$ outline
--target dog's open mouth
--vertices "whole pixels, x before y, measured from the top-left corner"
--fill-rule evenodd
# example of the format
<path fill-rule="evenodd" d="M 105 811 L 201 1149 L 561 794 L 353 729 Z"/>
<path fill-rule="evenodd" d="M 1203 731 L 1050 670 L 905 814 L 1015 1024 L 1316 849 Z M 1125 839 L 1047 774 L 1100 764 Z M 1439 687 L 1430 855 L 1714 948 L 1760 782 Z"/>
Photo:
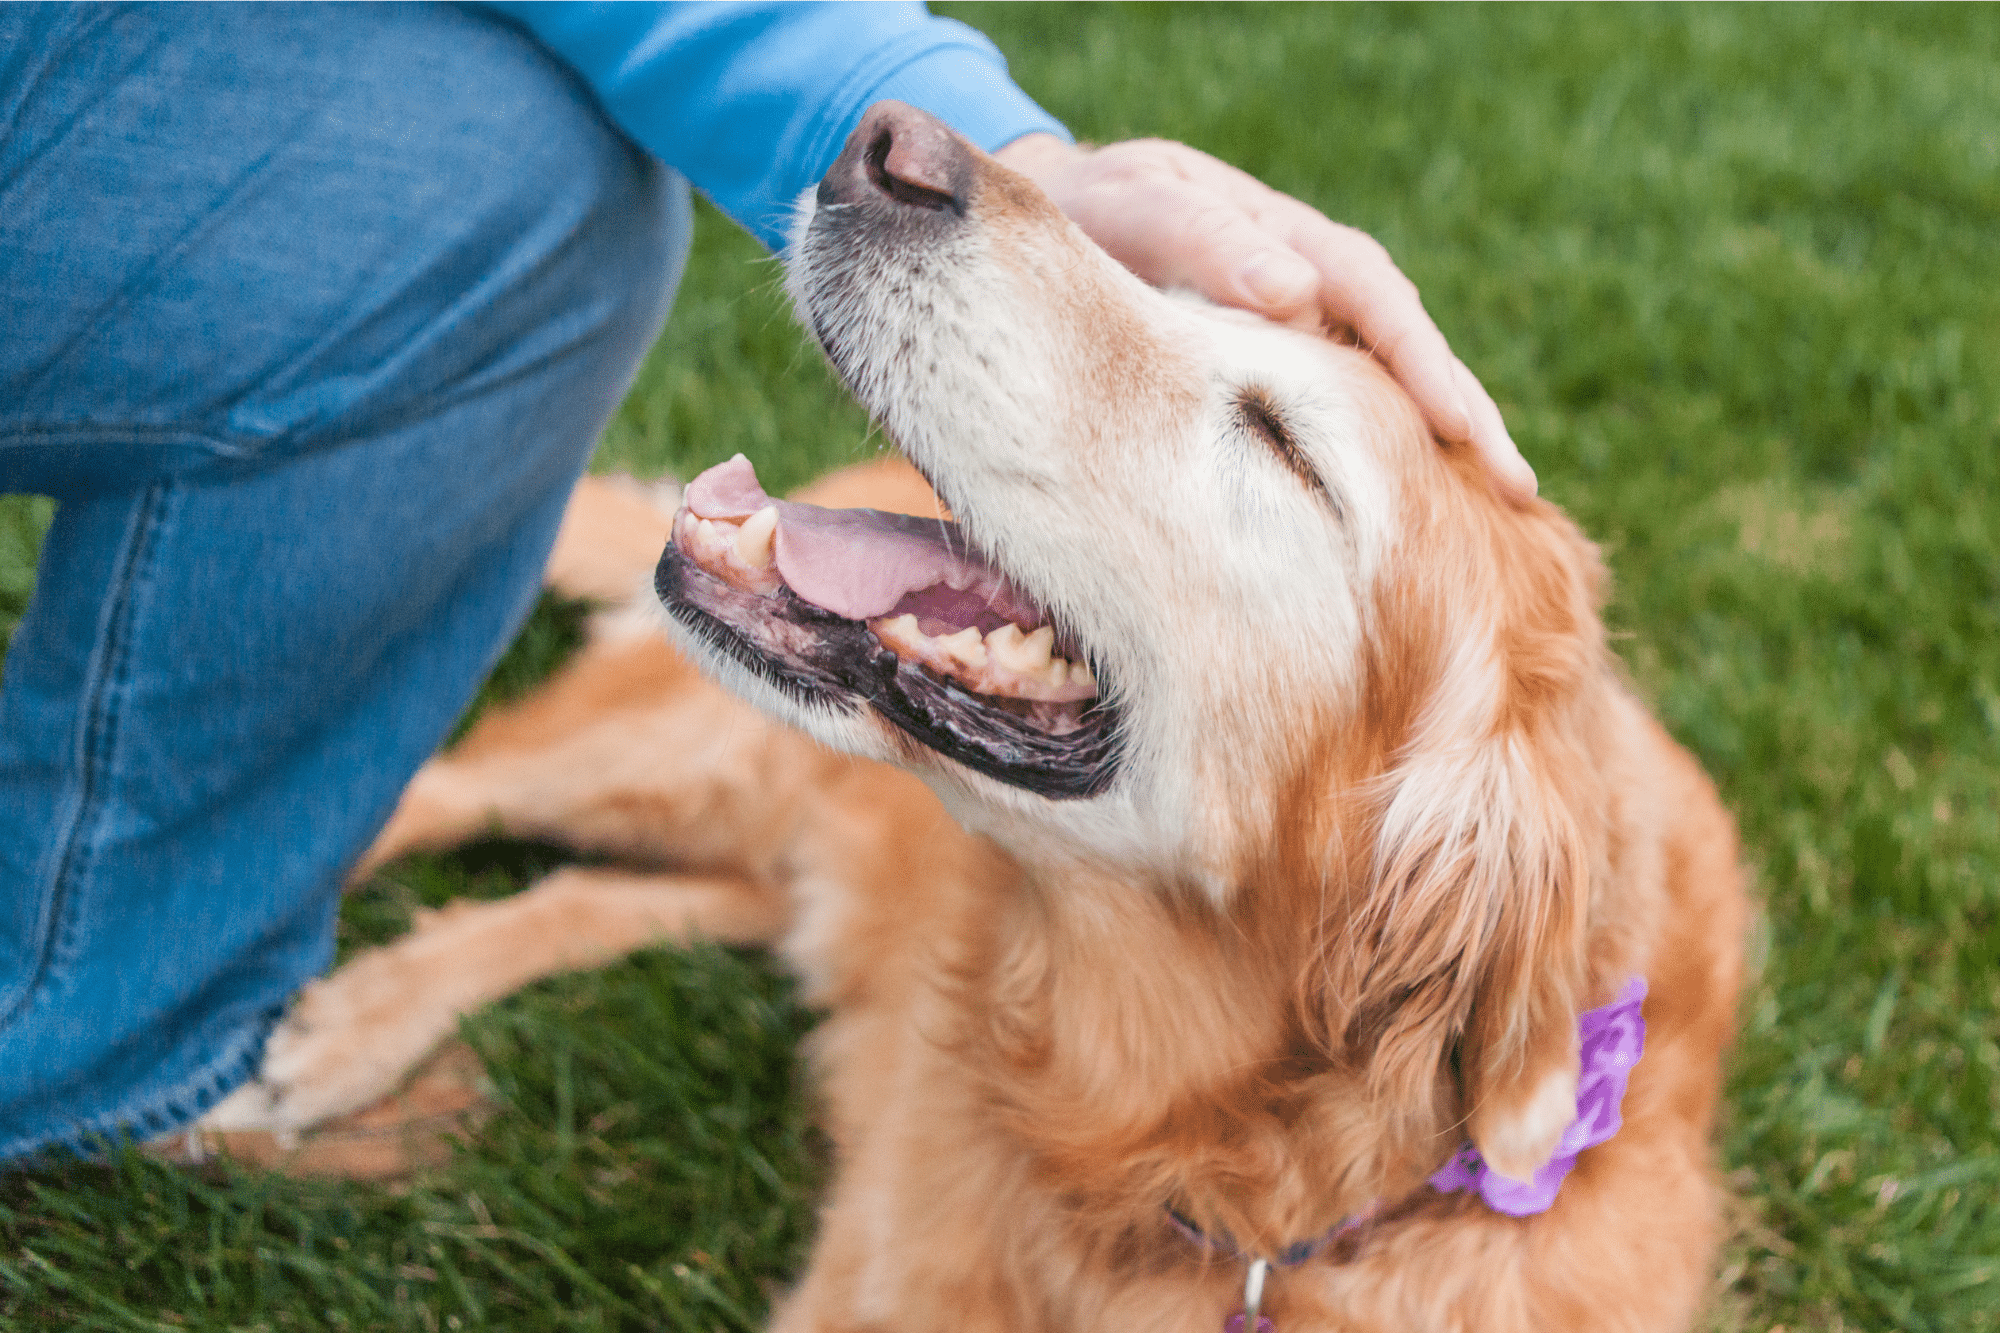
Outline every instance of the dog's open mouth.
<path fill-rule="evenodd" d="M 1115 719 L 1084 652 L 1060 634 L 1043 610 L 967 544 L 955 523 L 859 509 L 833 510 L 773 499 L 764 493 L 749 462 L 740 455 L 701 474 L 688 486 L 655 582 L 670 613 L 766 678 L 803 700 L 859 697 L 915 739 L 980 773 L 1058 799 L 1094 795 L 1109 784 L 1115 764 Z"/>

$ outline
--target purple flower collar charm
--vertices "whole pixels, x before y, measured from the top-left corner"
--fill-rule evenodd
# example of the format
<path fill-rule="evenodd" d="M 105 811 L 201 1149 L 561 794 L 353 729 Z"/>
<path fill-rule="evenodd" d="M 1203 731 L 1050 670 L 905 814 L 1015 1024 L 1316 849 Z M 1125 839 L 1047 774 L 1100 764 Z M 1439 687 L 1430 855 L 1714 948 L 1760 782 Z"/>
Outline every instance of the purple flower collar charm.
<path fill-rule="evenodd" d="M 1516 1217 L 1540 1213 L 1552 1206 L 1561 1184 L 1584 1149 L 1607 1141 L 1622 1125 L 1621 1106 L 1631 1069 L 1642 1055 L 1645 1029 L 1640 1006 L 1648 990 L 1644 978 L 1633 978 L 1611 1004 L 1584 1012 L 1579 1018 L 1580 1062 L 1576 1117 L 1564 1131 L 1549 1162 L 1528 1182 L 1512 1180 L 1487 1167 L 1474 1147 L 1468 1143 L 1429 1182 L 1442 1193 L 1474 1189 L 1493 1210 Z"/>

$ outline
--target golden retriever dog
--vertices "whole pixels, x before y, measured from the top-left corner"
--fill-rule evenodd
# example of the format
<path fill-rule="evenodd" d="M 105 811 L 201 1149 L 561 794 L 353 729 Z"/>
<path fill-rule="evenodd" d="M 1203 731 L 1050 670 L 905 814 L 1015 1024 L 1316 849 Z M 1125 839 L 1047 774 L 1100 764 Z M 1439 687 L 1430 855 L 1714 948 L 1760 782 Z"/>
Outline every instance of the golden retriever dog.
<path fill-rule="evenodd" d="M 537 976 L 686 935 L 775 945 L 828 1016 L 811 1048 L 838 1161 L 808 1268 L 773 1316 L 777 1330 L 1521 1331 L 1687 1329 L 1707 1293 L 1721 1201 L 1709 1140 L 1739 985 L 1745 909 L 1732 824 L 1700 770 L 1634 699 L 1603 639 L 1597 552 L 1551 504 L 1506 504 L 1466 448 L 1439 448 L 1398 386 L 1361 350 L 1147 288 L 1091 244 L 1031 185 L 915 110 L 876 106 L 806 207 L 788 262 L 789 289 L 835 366 L 910 461 L 839 473 L 793 503 L 770 500 L 741 458 L 694 479 L 673 518 L 635 486 L 581 487 L 550 570 L 558 587 L 627 599 L 652 563 L 676 651 L 641 598 L 599 618 L 580 656 L 534 696 L 494 713 L 417 777 L 371 860 L 502 829 L 672 869 L 567 869 L 514 899 L 445 912 L 311 989 L 273 1040 L 263 1076 L 224 1105 L 215 1122 L 297 1128 L 378 1097 L 468 1009 Z"/>

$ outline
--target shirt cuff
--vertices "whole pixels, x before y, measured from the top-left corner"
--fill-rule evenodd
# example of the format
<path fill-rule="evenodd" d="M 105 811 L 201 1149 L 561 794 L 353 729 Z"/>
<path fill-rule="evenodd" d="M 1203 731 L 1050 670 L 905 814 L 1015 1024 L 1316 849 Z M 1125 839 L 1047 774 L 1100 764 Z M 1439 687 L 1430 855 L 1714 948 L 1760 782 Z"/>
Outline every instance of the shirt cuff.
<path fill-rule="evenodd" d="M 972 48 L 952 47 L 933 51 L 899 68 L 874 89 L 868 103 L 892 98 L 932 113 L 985 152 L 992 153 L 1021 136 L 1037 132 L 1053 134 L 1067 142 L 1075 141 L 1066 127 L 1038 105 L 1007 77 L 1004 64 Z M 854 125 L 844 126 L 835 142 L 834 157 Z"/>

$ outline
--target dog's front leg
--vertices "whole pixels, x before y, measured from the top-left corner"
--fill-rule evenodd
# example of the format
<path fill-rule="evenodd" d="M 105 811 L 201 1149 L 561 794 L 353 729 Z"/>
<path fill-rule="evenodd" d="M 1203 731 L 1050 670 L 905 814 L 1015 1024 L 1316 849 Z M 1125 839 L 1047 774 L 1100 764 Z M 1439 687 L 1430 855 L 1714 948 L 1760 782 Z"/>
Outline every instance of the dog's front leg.
<path fill-rule="evenodd" d="M 745 880 L 569 868 L 510 898 L 484 902 L 461 900 L 420 918 L 408 936 L 360 955 L 301 992 L 267 1046 L 258 1076 L 215 1107 L 201 1122 L 201 1129 L 294 1132 L 384 1097 L 466 1014 L 544 976 L 603 965 L 646 945 L 700 937 L 733 944 L 768 943 L 782 933 L 789 916 L 784 892 Z"/>
<path fill-rule="evenodd" d="M 353 873 L 356 881 L 408 851 L 444 849 L 484 835 L 544 839 L 585 851 L 698 870 L 766 876 L 786 845 L 801 789 L 821 776 L 830 760 L 805 738 L 751 709 L 701 678 L 697 669 L 662 640 L 651 637 L 591 644 L 544 686 L 516 703 L 489 711 L 458 745 L 427 763 L 412 780 L 393 816 Z"/>

